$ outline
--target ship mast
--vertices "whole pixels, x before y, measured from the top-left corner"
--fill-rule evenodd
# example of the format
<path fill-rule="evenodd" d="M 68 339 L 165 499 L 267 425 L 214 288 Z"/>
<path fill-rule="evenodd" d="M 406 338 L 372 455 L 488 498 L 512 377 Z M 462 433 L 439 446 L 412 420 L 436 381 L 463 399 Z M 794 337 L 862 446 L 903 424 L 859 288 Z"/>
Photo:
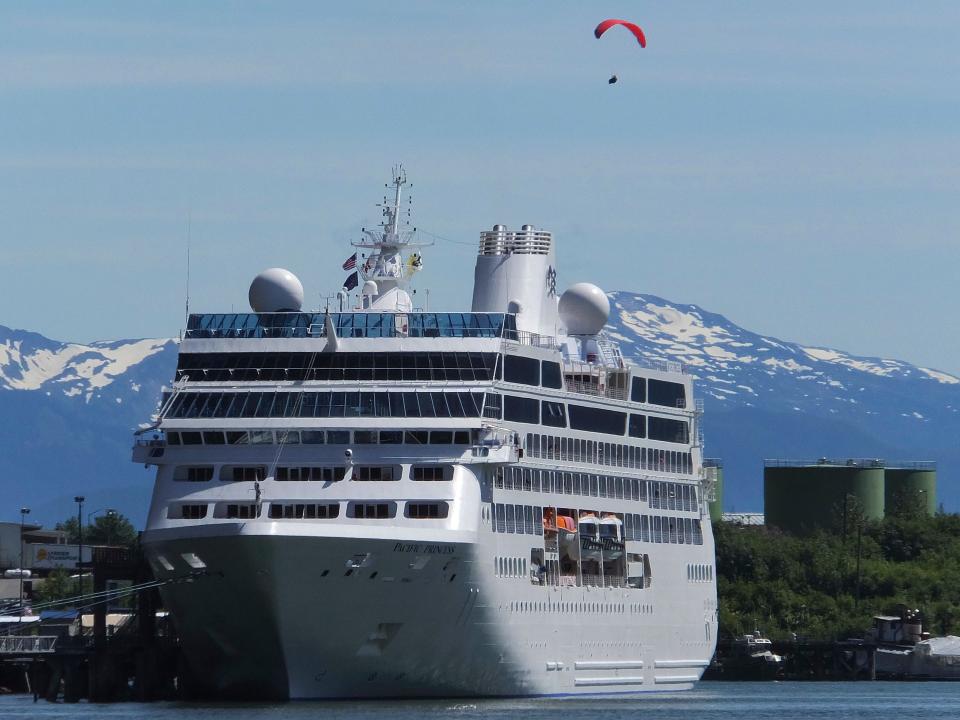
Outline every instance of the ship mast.
<path fill-rule="evenodd" d="M 362 229 L 366 239 L 351 244 L 355 247 L 371 250 L 360 266 L 359 271 L 364 283 L 362 302 L 365 307 L 381 307 L 385 309 L 409 310 L 410 300 L 406 292 L 412 277 L 422 266 L 422 258 L 419 252 L 410 252 L 432 244 L 412 242 L 417 228 L 407 229 L 409 218 L 401 222 L 404 198 L 409 207 L 412 197 L 403 197 L 404 188 L 408 185 L 406 173 L 402 165 L 397 165 L 392 172 L 393 199 L 390 203 L 385 195 L 383 202 L 377 205 L 382 208 L 382 220 L 378 229 Z M 407 218 L 411 211 L 407 206 Z"/>

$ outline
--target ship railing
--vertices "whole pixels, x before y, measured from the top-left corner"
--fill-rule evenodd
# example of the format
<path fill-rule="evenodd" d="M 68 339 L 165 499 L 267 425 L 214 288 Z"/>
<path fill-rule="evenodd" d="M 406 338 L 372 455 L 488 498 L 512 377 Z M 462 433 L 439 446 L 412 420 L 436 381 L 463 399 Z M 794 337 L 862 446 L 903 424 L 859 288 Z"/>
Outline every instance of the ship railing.
<path fill-rule="evenodd" d="M 785 468 L 794 467 L 814 467 L 818 466 L 837 467 L 868 468 L 923 470 L 931 471 L 936 469 L 936 461 L 888 462 L 881 458 L 832 458 L 823 457 L 815 459 L 795 459 L 773 458 L 764 459 L 764 466 Z"/>
<path fill-rule="evenodd" d="M 590 381 L 573 379 L 568 377 L 565 380 L 567 391 L 573 393 L 607 398 L 621 400 L 629 400 L 629 395 L 626 387 L 611 387 Z"/>
<path fill-rule="evenodd" d="M 26 655 L 54 653 L 58 636 L 9 635 L 0 637 L 0 654 L 11 655 Z"/>
<path fill-rule="evenodd" d="M 582 575 L 582 585 L 588 587 L 615 587 L 619 588 L 626 587 L 626 578 L 621 575 L 599 574 L 585 574 Z"/>
<path fill-rule="evenodd" d="M 554 336 L 543 335 L 529 331 L 513 330 L 505 329 L 503 333 L 503 345 L 512 344 L 524 345 L 549 349 L 558 349 L 558 340 Z"/>
<path fill-rule="evenodd" d="M 501 313 L 345 312 L 330 314 L 330 319 L 339 338 L 497 338 L 516 333 L 514 315 Z M 321 338 L 326 336 L 326 313 L 259 313 L 195 314 L 190 316 L 183 336 L 187 339 L 284 338 Z"/>

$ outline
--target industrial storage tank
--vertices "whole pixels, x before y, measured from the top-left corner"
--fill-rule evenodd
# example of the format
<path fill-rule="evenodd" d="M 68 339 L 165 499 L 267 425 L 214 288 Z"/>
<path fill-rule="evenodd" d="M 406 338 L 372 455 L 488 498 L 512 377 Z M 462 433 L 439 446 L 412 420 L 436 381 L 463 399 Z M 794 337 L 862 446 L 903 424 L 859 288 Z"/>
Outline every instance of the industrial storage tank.
<path fill-rule="evenodd" d="M 887 514 L 894 514 L 900 512 L 921 512 L 930 516 L 934 515 L 936 510 L 936 464 L 932 462 L 911 462 L 890 464 L 885 471 L 885 505 Z"/>
<path fill-rule="evenodd" d="M 714 458 L 708 458 L 703 460 L 703 466 L 708 477 L 711 473 L 714 477 L 713 493 L 714 497 L 709 503 L 709 514 L 712 523 L 721 522 L 722 516 L 723 486 L 723 466 L 721 460 Z"/>
<path fill-rule="evenodd" d="M 885 512 L 885 482 L 883 461 L 868 459 L 830 460 L 823 458 L 813 461 L 781 460 L 766 460 L 764 470 L 764 507 L 766 524 L 789 532 L 801 534 L 820 529 L 842 531 L 844 524 L 853 528 L 858 516 L 868 520 L 882 520 Z"/>

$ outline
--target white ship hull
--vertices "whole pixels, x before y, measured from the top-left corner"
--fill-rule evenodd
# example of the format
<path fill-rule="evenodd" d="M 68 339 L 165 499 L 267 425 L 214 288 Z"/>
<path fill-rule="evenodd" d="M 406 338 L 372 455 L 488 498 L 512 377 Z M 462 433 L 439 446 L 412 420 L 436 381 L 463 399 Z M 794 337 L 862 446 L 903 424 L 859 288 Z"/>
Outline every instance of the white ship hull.
<path fill-rule="evenodd" d="M 712 585 L 673 587 L 664 576 L 661 589 L 532 586 L 528 577 L 497 577 L 490 571 L 497 551 L 493 543 L 282 535 L 274 523 L 249 523 L 245 527 L 222 525 L 215 536 L 174 539 L 176 531 L 151 532 L 145 539 L 148 555 L 173 559 L 192 553 L 207 566 L 192 581 L 164 586 L 163 597 L 173 616 L 200 695 L 280 699 L 564 695 L 686 690 L 699 679 L 713 652 L 715 598 Z"/>

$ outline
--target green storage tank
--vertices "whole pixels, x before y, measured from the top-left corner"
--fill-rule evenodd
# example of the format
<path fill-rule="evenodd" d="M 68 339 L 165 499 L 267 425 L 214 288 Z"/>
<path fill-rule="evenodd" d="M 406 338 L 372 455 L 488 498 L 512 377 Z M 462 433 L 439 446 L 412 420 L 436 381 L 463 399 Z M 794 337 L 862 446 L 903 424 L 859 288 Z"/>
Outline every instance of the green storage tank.
<path fill-rule="evenodd" d="M 848 529 L 855 526 L 854 522 L 858 513 L 868 520 L 882 520 L 885 511 L 884 476 L 884 462 L 877 460 L 833 460 L 822 459 L 815 461 L 765 460 L 764 477 L 764 507 L 766 524 L 796 534 L 804 534 L 819 529 L 841 531 L 846 521 Z"/>
<path fill-rule="evenodd" d="M 931 462 L 916 462 L 893 465 L 885 469 L 885 505 L 887 514 L 893 514 L 902 511 L 919 511 L 931 516 L 936 513 L 936 464 Z"/>
<path fill-rule="evenodd" d="M 714 487 L 714 499 L 709 504 L 709 514 L 712 523 L 721 522 L 722 516 L 723 486 L 723 467 L 722 462 L 718 459 L 704 459 L 703 464 L 704 468 L 714 468 L 716 480 Z"/>

